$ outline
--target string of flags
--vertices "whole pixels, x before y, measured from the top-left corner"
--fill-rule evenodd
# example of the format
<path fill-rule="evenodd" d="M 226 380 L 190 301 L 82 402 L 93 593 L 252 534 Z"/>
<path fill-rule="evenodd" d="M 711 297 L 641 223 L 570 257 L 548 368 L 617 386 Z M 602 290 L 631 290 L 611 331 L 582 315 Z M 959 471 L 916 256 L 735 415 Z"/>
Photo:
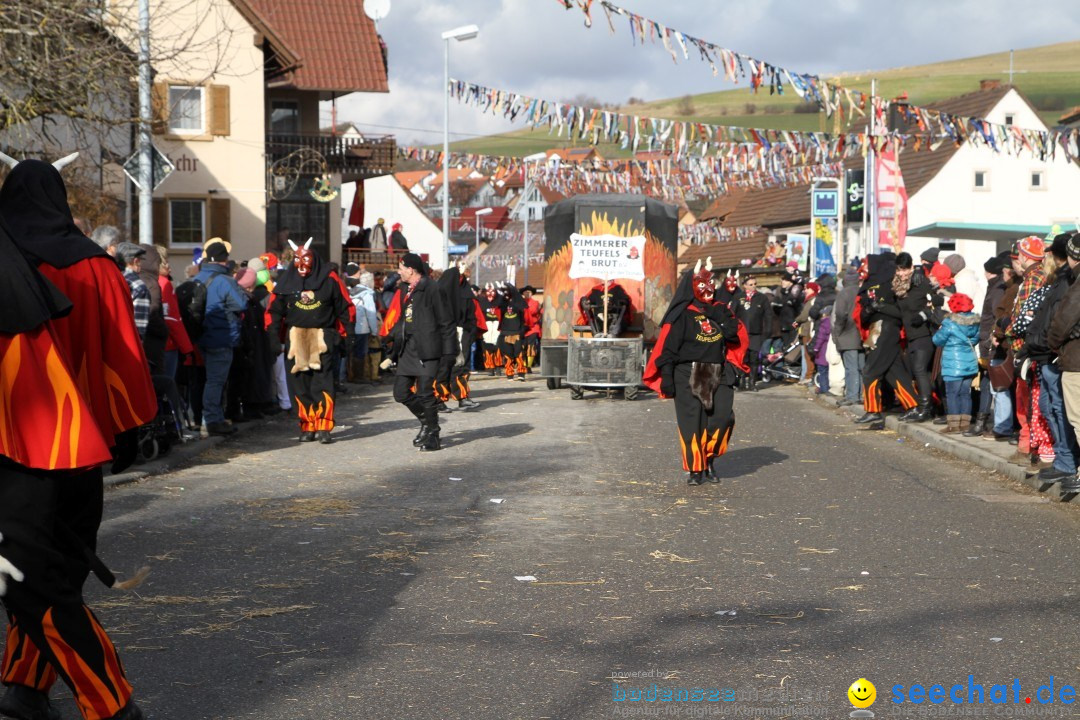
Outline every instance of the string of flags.
<path fill-rule="evenodd" d="M 1080 156 L 1080 127 L 1064 131 L 1039 131 L 990 123 L 984 120 L 951 115 L 939 111 L 896 103 L 906 119 L 919 129 L 919 133 L 879 132 L 872 135 L 866 132 L 832 134 L 820 132 L 750 128 L 640 116 L 557 102 L 454 79 L 449 82 L 449 94 L 463 104 L 535 128 L 547 125 L 549 133 L 592 143 L 609 142 L 631 150 L 670 151 L 677 161 L 692 154 L 703 158 L 710 153 L 723 158 L 779 155 L 798 165 L 833 162 L 874 151 L 935 149 L 948 140 L 959 146 L 965 143 L 1015 155 L 1026 151 L 1043 161 L 1054 158 L 1059 147 L 1070 161 Z M 872 105 L 878 128 L 885 128 L 887 112 L 893 104 L 878 98 Z"/>
<path fill-rule="evenodd" d="M 510 266 L 521 266 L 522 254 L 515 255 L 499 254 L 494 255 L 484 254 L 479 257 L 479 264 L 484 268 L 491 269 L 504 268 Z M 528 255 L 529 265 L 542 264 L 545 258 L 543 253 Z"/>
<path fill-rule="evenodd" d="M 712 242 L 722 242 L 746 239 L 764 232 L 763 228 L 759 226 L 722 227 L 705 223 L 698 223 L 691 225 L 679 225 L 679 242 L 700 245 Z"/>
<path fill-rule="evenodd" d="M 607 0 L 601 0 L 612 33 L 616 33 L 612 14 L 627 18 L 633 43 L 659 40 L 677 64 L 676 44 L 685 60 L 690 58 L 689 46 L 697 49 L 702 60 L 709 64 L 715 77 L 722 70 L 725 77 L 735 84 L 746 79 L 754 93 L 767 86 L 771 94 L 783 95 L 786 84 L 802 99 L 815 102 L 830 116 L 837 110 L 843 119 L 846 104 L 848 120 L 865 114 L 870 94 L 825 81 L 820 75 L 798 73 L 692 36 L 625 9 Z M 1052 157 L 1059 146 L 1070 161 L 1080 157 L 1080 127 L 1064 131 L 1043 131 L 990 122 L 983 118 L 954 115 L 925 107 L 873 98 L 879 127 L 885 127 L 884 116 L 894 104 L 908 123 L 918 127 L 919 132 L 908 136 L 919 150 L 923 144 L 934 145 L 949 140 L 959 145 L 966 142 L 1013 154 L 1026 151 L 1044 161 Z M 569 10 L 572 1 L 586 14 L 586 26 L 591 27 L 591 3 L 580 0 L 558 0 Z"/>

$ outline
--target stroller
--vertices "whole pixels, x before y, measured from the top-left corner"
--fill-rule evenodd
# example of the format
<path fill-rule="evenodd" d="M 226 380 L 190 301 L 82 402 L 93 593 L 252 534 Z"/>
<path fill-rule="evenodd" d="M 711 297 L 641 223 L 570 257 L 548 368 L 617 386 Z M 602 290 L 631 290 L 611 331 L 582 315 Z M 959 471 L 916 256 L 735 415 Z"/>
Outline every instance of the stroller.
<path fill-rule="evenodd" d="M 166 376 L 152 375 L 151 377 L 158 400 L 158 415 L 152 420 L 138 429 L 137 445 L 139 462 L 149 462 L 168 453 L 173 445 L 186 440 L 179 411 L 170 399 L 170 395 L 176 393 L 174 381 Z"/>
<path fill-rule="evenodd" d="M 797 337 L 779 352 L 770 353 L 764 357 L 765 362 L 761 366 L 766 379 L 780 381 L 789 380 L 798 381 L 802 375 L 802 363 L 803 345 Z"/>

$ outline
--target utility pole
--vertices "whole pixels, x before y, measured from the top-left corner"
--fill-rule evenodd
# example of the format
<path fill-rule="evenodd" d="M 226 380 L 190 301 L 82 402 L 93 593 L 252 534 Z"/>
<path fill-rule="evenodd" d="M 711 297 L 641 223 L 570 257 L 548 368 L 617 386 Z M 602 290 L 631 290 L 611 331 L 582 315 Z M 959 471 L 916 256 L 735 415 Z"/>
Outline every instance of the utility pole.
<path fill-rule="evenodd" d="M 875 145 L 877 132 L 876 121 L 878 99 L 876 78 L 871 83 L 872 112 L 869 126 L 871 135 L 870 150 L 868 157 L 868 167 L 869 171 L 866 177 L 867 182 L 868 202 L 870 218 L 870 236 L 868 246 L 868 253 L 880 251 L 879 242 L 879 222 L 877 202 L 876 146 Z"/>
<path fill-rule="evenodd" d="M 150 15 L 149 0 L 139 0 L 139 138 L 138 142 L 139 162 L 139 243 L 144 244 L 153 244 L 153 187 L 151 121 Z"/>

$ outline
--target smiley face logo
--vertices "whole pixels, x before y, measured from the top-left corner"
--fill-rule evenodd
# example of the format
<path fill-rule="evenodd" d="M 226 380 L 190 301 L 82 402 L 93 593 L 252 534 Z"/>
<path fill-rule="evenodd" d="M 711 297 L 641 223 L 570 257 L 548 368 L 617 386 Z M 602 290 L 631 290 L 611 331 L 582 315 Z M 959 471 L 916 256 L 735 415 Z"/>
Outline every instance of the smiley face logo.
<path fill-rule="evenodd" d="M 848 698 L 852 705 L 857 708 L 864 709 L 872 705 L 876 699 L 876 689 L 874 685 L 864 678 L 860 678 L 851 685 L 848 690 Z"/>

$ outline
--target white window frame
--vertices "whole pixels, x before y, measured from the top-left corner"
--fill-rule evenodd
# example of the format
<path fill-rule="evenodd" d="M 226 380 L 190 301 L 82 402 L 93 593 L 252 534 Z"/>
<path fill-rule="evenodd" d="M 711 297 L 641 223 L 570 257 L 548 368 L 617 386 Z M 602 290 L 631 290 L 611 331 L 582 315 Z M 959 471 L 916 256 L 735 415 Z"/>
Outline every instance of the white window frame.
<path fill-rule="evenodd" d="M 973 173 L 972 186 L 973 190 L 977 192 L 986 192 L 990 190 L 990 174 L 989 170 L 983 169 L 975 169 Z M 977 177 L 979 174 L 983 174 L 983 185 L 977 185 Z"/>
<path fill-rule="evenodd" d="M 207 98 L 206 87 L 199 85 L 188 85 L 176 83 L 170 83 L 167 90 L 169 107 L 168 133 L 177 136 L 199 136 L 204 135 L 208 132 L 207 125 Z M 199 99 L 200 113 L 200 125 L 197 129 L 185 128 L 178 128 L 173 126 L 174 108 L 172 97 L 174 89 L 188 92 L 197 91 Z"/>
<path fill-rule="evenodd" d="M 1047 172 L 1043 169 L 1032 169 L 1029 173 L 1029 190 L 1034 191 L 1045 191 L 1047 188 Z M 1040 178 L 1040 182 L 1037 186 L 1034 182 L 1034 179 L 1037 174 Z"/>
<path fill-rule="evenodd" d="M 202 246 L 202 243 L 182 242 L 176 242 L 173 238 L 173 203 L 180 202 L 198 203 L 201 207 L 201 232 L 204 243 L 207 238 L 207 199 L 199 197 L 173 197 L 167 199 L 168 219 L 168 227 L 169 249 L 193 249 Z"/>

